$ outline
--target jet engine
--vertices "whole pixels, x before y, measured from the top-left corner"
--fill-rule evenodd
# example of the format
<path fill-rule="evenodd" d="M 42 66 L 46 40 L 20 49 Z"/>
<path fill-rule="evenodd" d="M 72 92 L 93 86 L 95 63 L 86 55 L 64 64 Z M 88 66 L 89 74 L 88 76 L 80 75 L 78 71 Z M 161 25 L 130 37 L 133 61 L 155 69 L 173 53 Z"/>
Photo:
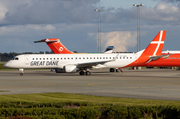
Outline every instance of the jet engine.
<path fill-rule="evenodd" d="M 64 73 L 63 69 L 57 68 L 55 68 L 55 72 L 58 73 Z"/>
<path fill-rule="evenodd" d="M 63 71 L 67 73 L 73 73 L 77 72 L 77 67 L 73 65 L 67 65 L 63 67 Z"/>

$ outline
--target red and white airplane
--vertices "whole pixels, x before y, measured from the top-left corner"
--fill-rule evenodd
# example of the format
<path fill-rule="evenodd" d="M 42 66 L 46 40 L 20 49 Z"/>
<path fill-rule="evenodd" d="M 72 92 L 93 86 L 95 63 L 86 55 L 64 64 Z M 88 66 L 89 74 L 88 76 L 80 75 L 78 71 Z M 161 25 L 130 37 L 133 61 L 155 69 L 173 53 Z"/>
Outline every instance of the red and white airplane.
<path fill-rule="evenodd" d="M 138 66 L 154 60 L 158 60 L 160 58 L 165 56 L 163 55 L 162 57 L 161 53 L 163 48 L 166 32 L 167 31 L 160 31 L 157 35 L 148 46 L 145 50 L 140 51 L 136 53 L 118 53 L 106 54 L 102 53 L 92 54 L 91 53 L 87 54 L 31 54 L 19 55 L 15 57 L 11 60 L 4 64 L 4 67 L 11 68 L 15 68 L 19 69 L 21 75 L 23 75 L 23 69 L 30 68 L 34 69 L 37 68 L 55 68 L 60 70 L 56 72 L 67 72 L 65 73 L 79 72 L 80 75 L 85 75 L 83 74 L 89 75 L 91 74 L 89 69 L 94 68 L 103 68 L 107 67 L 110 68 L 115 67 L 113 68 L 120 67 L 127 67 Z"/>

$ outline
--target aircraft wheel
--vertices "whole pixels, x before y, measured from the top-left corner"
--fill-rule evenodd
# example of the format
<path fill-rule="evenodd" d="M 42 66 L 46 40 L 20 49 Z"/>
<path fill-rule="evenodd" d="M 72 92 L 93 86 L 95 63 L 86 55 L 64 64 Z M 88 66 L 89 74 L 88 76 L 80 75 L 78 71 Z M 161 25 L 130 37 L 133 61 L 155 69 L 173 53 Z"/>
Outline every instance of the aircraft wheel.
<path fill-rule="evenodd" d="M 23 73 L 20 73 L 20 76 L 23 76 Z"/>
<path fill-rule="evenodd" d="M 80 75 L 84 75 L 84 71 L 80 71 L 79 74 Z"/>
<path fill-rule="evenodd" d="M 114 72 L 114 68 L 110 68 L 110 72 Z"/>
<path fill-rule="evenodd" d="M 86 71 L 86 74 L 87 76 L 92 74 L 91 73 L 90 71 Z"/>

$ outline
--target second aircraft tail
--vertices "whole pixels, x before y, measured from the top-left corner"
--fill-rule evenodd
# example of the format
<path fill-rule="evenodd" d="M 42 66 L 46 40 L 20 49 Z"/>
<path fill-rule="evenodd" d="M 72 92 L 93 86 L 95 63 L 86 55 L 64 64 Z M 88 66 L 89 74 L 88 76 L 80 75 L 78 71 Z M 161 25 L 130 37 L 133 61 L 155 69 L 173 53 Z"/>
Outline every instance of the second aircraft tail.
<path fill-rule="evenodd" d="M 51 38 L 47 39 L 43 39 L 39 41 L 34 41 L 34 43 L 42 42 L 46 42 L 46 43 L 49 47 L 54 53 L 55 54 L 73 54 L 73 52 L 69 51 L 60 41 L 58 38 Z"/>

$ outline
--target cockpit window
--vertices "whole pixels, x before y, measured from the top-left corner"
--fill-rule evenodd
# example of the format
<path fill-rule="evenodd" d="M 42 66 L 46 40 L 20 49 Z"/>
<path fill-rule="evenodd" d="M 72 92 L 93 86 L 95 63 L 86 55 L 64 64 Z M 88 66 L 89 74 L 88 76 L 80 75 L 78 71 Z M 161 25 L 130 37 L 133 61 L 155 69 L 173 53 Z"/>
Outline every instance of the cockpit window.
<path fill-rule="evenodd" d="M 20 60 L 16 57 L 14 59 L 16 60 Z"/>

